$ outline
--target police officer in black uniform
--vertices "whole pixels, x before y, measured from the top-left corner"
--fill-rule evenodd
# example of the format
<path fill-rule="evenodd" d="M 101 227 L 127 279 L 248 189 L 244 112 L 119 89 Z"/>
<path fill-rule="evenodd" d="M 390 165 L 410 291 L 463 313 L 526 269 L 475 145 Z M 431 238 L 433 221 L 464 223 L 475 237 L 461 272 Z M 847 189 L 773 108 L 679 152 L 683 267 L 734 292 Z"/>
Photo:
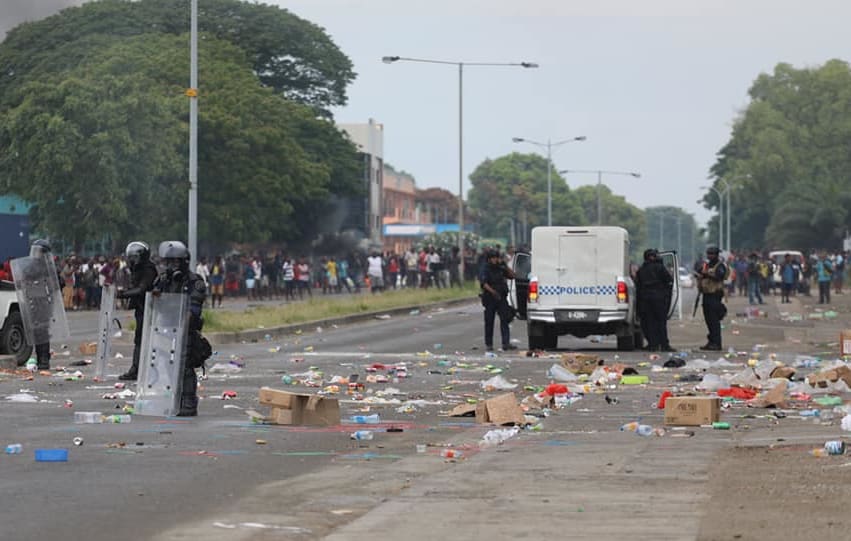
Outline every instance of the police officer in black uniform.
<path fill-rule="evenodd" d="M 189 295 L 190 308 L 190 316 L 186 350 L 183 361 L 183 375 L 180 408 L 178 416 L 196 416 L 198 403 L 197 392 L 197 377 L 195 369 L 201 366 L 210 354 L 208 343 L 202 338 L 201 333 L 203 325 L 202 310 L 206 295 L 206 285 L 204 279 L 190 270 L 190 253 L 181 241 L 166 241 L 160 244 L 158 252 L 165 269 L 157 278 L 153 287 L 153 293 L 183 293 Z M 205 344 L 207 349 L 204 353 Z"/>
<path fill-rule="evenodd" d="M 728 275 L 727 267 L 720 258 L 720 252 L 717 247 L 711 246 L 706 251 L 707 261 L 703 263 L 697 273 L 699 290 L 702 296 L 702 302 L 704 318 L 708 329 L 708 343 L 699 349 L 707 351 L 722 351 L 721 321 L 728 311 L 723 303 L 724 291 L 724 281 Z"/>
<path fill-rule="evenodd" d="M 648 351 L 674 351 L 669 344 L 667 329 L 667 320 L 671 299 L 671 289 L 673 285 L 673 277 L 658 257 L 658 251 L 654 249 L 649 249 L 644 252 L 644 262 L 637 272 L 636 277 L 636 284 L 639 315 L 648 345 Z"/>
<path fill-rule="evenodd" d="M 517 349 L 510 341 L 510 331 L 509 324 L 513 318 L 515 312 L 507 302 L 508 288 L 507 279 L 514 279 L 514 274 L 503 261 L 498 251 L 490 249 L 486 254 L 486 262 L 481 269 L 479 279 L 482 290 L 480 294 L 484 308 L 485 342 L 487 351 L 493 351 L 493 339 L 495 316 L 499 313 L 502 344 L 502 351 Z"/>
<path fill-rule="evenodd" d="M 129 299 L 129 308 L 134 310 L 134 316 L 136 324 L 134 339 L 134 348 L 131 368 L 125 373 L 119 376 L 119 380 L 130 381 L 135 381 L 138 376 L 140 350 L 143 328 L 144 310 L 146 293 L 152 290 L 154 282 L 157 277 L 157 268 L 150 259 L 150 248 L 146 243 L 139 241 L 135 241 L 128 243 L 125 254 L 131 273 L 130 289 L 117 292 L 118 299 Z"/>
<path fill-rule="evenodd" d="M 32 318 L 34 342 L 38 370 L 49 370 L 51 357 L 50 350 L 50 323 L 52 316 L 53 303 L 60 303 L 63 299 L 47 297 L 48 303 L 36 302 L 32 303 L 34 312 Z M 36 258 L 40 262 L 47 258 L 52 257 L 50 244 L 45 239 L 37 239 L 31 246 L 29 256 Z M 48 268 L 45 264 L 39 263 L 33 265 L 30 270 L 37 276 L 47 276 Z M 60 292 L 63 285 L 63 280 L 57 275 L 60 285 Z"/>

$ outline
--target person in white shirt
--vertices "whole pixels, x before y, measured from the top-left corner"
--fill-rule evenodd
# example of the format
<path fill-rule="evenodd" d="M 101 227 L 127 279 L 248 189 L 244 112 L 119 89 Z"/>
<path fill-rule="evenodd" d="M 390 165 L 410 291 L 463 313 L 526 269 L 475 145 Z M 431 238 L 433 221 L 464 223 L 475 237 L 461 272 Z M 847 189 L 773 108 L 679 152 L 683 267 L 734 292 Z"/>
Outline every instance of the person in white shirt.
<path fill-rule="evenodd" d="M 383 291 L 384 287 L 383 270 L 383 259 L 377 252 L 373 252 L 371 256 L 367 258 L 368 267 L 367 274 L 370 280 L 371 290 L 374 294 L 377 291 Z"/>
<path fill-rule="evenodd" d="M 209 288 L 209 283 L 210 271 L 205 258 L 201 258 L 196 266 L 195 273 L 199 275 L 204 281 Z"/>
<path fill-rule="evenodd" d="M 440 256 L 433 247 L 430 247 L 428 256 L 427 257 L 428 271 L 429 281 L 439 288 L 441 287 L 441 281 L 438 273 L 441 269 L 441 260 Z"/>
<path fill-rule="evenodd" d="M 293 263 L 289 257 L 285 257 L 282 265 L 282 269 L 285 292 L 285 300 L 295 300 L 294 294 L 295 290 L 294 286 L 295 284 L 295 271 Z"/>
<path fill-rule="evenodd" d="M 404 286 L 409 287 L 416 288 L 418 284 L 417 283 L 418 272 L 417 268 L 418 264 L 418 258 L 416 252 L 410 247 L 405 253 L 406 273 Z"/>

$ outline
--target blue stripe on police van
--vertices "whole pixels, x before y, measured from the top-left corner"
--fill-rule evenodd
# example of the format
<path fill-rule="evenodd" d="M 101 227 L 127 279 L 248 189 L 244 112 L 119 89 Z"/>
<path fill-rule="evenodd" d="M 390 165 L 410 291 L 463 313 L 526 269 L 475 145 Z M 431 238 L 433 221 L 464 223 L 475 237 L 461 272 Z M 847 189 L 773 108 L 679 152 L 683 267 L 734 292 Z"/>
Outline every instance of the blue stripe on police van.
<path fill-rule="evenodd" d="M 589 286 L 539 286 L 539 295 L 614 295 L 618 292 L 616 286 L 603 285 Z"/>

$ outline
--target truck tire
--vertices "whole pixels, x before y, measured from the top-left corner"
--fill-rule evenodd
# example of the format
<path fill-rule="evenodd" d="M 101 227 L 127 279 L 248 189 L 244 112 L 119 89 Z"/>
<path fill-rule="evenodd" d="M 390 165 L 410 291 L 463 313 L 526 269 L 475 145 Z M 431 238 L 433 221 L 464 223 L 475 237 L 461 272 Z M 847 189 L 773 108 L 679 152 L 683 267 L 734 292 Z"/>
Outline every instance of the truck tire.
<path fill-rule="evenodd" d="M 25 365 L 32 352 L 32 346 L 27 342 L 22 319 L 19 311 L 16 310 L 9 313 L 0 333 L 0 352 L 5 354 L 14 356 L 19 367 Z"/>
<path fill-rule="evenodd" d="M 635 348 L 635 336 L 632 334 L 625 336 L 617 336 L 617 349 L 620 351 L 633 351 Z"/>
<path fill-rule="evenodd" d="M 540 336 L 534 335 L 532 330 L 533 324 L 529 323 L 527 327 L 528 347 L 533 350 L 544 350 L 555 349 L 557 346 L 558 335 L 544 324 L 540 325 L 534 325 L 541 330 L 536 331 L 541 334 Z"/>

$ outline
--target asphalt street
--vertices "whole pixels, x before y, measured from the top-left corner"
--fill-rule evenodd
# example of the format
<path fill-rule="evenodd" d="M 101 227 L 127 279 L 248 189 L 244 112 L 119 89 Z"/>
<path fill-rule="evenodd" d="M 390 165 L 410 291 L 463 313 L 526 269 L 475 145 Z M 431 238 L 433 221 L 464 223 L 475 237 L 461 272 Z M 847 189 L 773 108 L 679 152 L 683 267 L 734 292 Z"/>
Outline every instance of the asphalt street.
<path fill-rule="evenodd" d="M 67 373 L 55 370 L 53 375 L 0 374 L 0 398 L 29 391 L 39 402 L 3 401 L 0 410 L 2 443 L 22 443 L 22 454 L 0 456 L 0 539 L 283 539 L 431 539 L 439 537 L 511 539 L 550 532 L 545 523 L 583 522 L 582 538 L 695 539 L 708 497 L 706 481 L 714 453 L 744 438 L 739 432 L 700 431 L 691 438 L 642 438 L 617 430 L 622 424 L 637 419 L 661 427 L 661 412 L 653 408 L 661 390 L 677 387 L 677 372 L 654 372 L 651 386 L 616 386 L 594 389 L 578 402 L 543 420 L 541 431 L 526 431 L 496 450 L 479 451 L 478 443 L 488 428 L 468 419 L 442 415 L 456 404 L 487 395 L 479 385 L 500 369 L 522 398 L 526 386 L 547 385 L 546 371 L 555 358 L 526 358 L 523 321 L 511 326 L 520 351 L 491 357 L 483 351 L 481 306 L 472 304 L 319 329 L 282 339 L 218 346 L 202 386 L 199 418 L 183 419 L 133 416 L 130 424 L 74 424 L 74 411 L 119 413 L 127 400 L 102 397 L 115 391 L 116 376 L 129 366 L 130 346 L 127 334 L 118 340 L 106 381 L 93 382 L 91 366 L 69 366 L 84 358 L 77 345 L 94 337 L 97 325 L 94 313 L 71 313 L 72 341 L 55 346 L 54 368 L 67 365 Z M 343 425 L 323 429 L 252 424 L 246 410 L 268 411 L 258 404 L 258 388 L 265 386 L 314 393 L 320 388 L 282 383 L 282 377 L 298 379 L 311 368 L 323 372 L 324 388 L 334 376 L 390 374 L 388 383 L 367 383 L 362 398 L 340 393 Z M 760 342 L 781 353 L 804 349 L 816 327 L 779 322 L 780 306 L 770 302 L 767 321 L 731 323 L 725 333 L 738 349 Z M 608 364 L 623 363 L 650 374 L 649 365 L 663 361 L 641 352 L 616 353 L 612 337 L 599 342 L 561 338 L 560 350 L 598 350 Z M 703 322 L 690 320 L 689 291 L 683 306 L 689 306 L 687 320 L 670 322 L 673 344 L 690 349 L 703 342 Z M 68 448 L 68 463 L 35 462 L 32 456 L 37 448 Z M 351 415 L 373 413 L 382 417 L 378 425 L 349 424 Z M 375 364 L 393 365 L 405 364 L 407 377 L 394 379 L 392 369 L 367 370 Z M 465 453 L 460 461 L 445 461 L 439 454 L 449 444 Z M 374 431 L 373 441 L 353 441 L 348 435 L 359 428 Z M 775 430 L 775 424 L 759 419 L 745 437 L 756 437 L 761 428 Z M 609 520 L 627 505 L 632 520 Z M 236 392 L 235 399 L 222 400 L 224 391 Z M 524 521 L 508 519 L 514 512 L 526 517 Z M 84 377 L 75 381 L 71 374 L 78 369 Z M 607 529 L 596 526 L 605 518 Z"/>

